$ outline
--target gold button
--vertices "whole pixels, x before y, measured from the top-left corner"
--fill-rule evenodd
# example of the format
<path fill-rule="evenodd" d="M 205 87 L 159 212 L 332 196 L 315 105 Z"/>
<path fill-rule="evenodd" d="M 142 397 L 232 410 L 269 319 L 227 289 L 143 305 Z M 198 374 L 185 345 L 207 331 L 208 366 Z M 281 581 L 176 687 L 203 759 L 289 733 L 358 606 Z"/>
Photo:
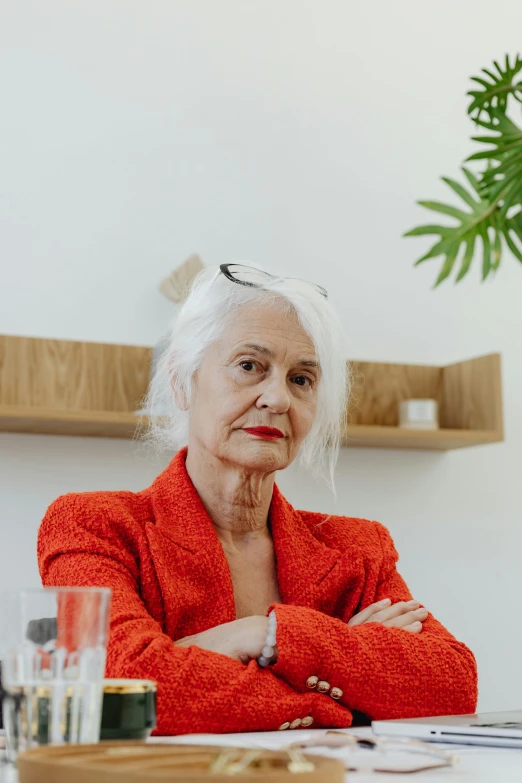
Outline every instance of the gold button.
<path fill-rule="evenodd" d="M 337 700 L 341 698 L 343 694 L 343 692 L 340 688 L 336 687 L 333 687 L 330 692 L 330 695 L 333 699 Z"/>
<path fill-rule="evenodd" d="M 306 683 L 307 687 L 311 689 L 315 689 L 319 680 L 320 679 L 316 676 L 311 676 L 307 679 Z"/>
<path fill-rule="evenodd" d="M 290 723 L 290 729 L 295 729 L 299 727 L 300 727 L 302 722 L 300 718 L 296 718 L 295 720 Z"/>
<path fill-rule="evenodd" d="M 291 722 L 284 722 L 279 728 L 278 730 L 281 731 L 289 729 L 291 724 L 289 723 Z"/>
<path fill-rule="evenodd" d="M 328 693 L 330 690 L 330 684 L 326 681 L 320 680 L 317 684 L 317 691 L 321 693 Z"/>
<path fill-rule="evenodd" d="M 312 725 L 314 719 L 310 716 L 307 716 L 301 720 L 301 726 L 303 727 L 307 727 L 311 725 Z"/>

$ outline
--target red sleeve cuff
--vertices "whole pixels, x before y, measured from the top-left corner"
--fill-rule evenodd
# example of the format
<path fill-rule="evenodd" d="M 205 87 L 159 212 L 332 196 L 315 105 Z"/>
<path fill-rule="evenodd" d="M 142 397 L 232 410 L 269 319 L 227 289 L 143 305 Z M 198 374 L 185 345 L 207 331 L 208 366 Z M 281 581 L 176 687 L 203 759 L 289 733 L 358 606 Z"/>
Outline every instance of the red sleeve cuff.
<path fill-rule="evenodd" d="M 310 677 L 317 677 L 319 681 L 327 682 L 330 687 L 338 687 L 337 683 L 331 682 L 331 663 L 336 657 L 335 643 L 332 638 L 331 649 L 320 628 L 320 614 L 316 620 L 313 611 L 302 607 L 273 604 L 268 611 L 275 610 L 277 621 L 276 641 L 278 650 L 278 661 L 270 668 L 273 673 L 287 681 L 298 691 L 305 692 L 312 689 L 306 684 Z M 343 626 L 342 621 L 328 618 L 331 623 L 338 623 Z"/>

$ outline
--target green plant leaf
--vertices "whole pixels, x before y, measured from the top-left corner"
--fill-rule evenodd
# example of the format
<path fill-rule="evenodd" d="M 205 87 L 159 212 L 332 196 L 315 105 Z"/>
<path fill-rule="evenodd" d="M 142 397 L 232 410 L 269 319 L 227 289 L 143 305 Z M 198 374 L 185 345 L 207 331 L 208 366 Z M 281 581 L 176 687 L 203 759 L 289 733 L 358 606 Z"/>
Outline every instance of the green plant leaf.
<path fill-rule="evenodd" d="M 483 67 L 482 72 L 484 73 L 490 78 L 493 83 L 501 83 L 502 79 L 503 78 L 498 78 L 487 69 Z"/>
<path fill-rule="evenodd" d="M 475 246 L 476 238 L 476 234 L 472 233 L 466 243 L 466 250 L 462 260 L 461 267 L 455 282 L 459 282 L 466 275 L 470 268 L 473 257 Z"/>
<path fill-rule="evenodd" d="M 451 232 L 451 228 L 450 227 L 432 224 L 422 225 L 407 232 L 402 236 L 415 236 L 432 235 L 437 234 L 443 236 Z"/>
<path fill-rule="evenodd" d="M 487 81 L 479 77 L 470 77 L 472 81 L 476 82 L 480 85 L 489 90 L 491 86 L 490 82 Z M 482 95 L 481 91 L 469 91 L 468 94 L 473 95 Z M 496 79 L 495 82 L 497 81 Z"/>
<path fill-rule="evenodd" d="M 484 89 L 468 91 L 468 93 L 472 99 L 468 108 L 468 113 L 478 121 L 484 111 L 488 115 L 491 122 L 495 111 L 505 112 L 509 96 L 513 95 L 518 99 L 522 98 L 522 81 L 513 81 L 522 69 L 522 61 L 517 54 L 512 65 L 507 55 L 504 68 L 494 63 L 498 76 L 487 69 L 482 69 L 482 73 L 488 78 L 478 77 L 471 77 L 472 81 L 477 83 Z"/>
<path fill-rule="evenodd" d="M 498 229 L 498 225 L 496 223 L 495 228 L 493 251 L 493 258 L 491 263 L 491 267 L 495 272 L 499 267 L 501 262 L 502 252 L 502 245 L 501 234 Z"/>
<path fill-rule="evenodd" d="M 504 184 L 504 188 L 500 191 L 499 198 L 503 202 L 501 208 L 500 206 L 499 214 L 502 218 L 506 217 L 507 213 L 511 207 L 520 202 L 520 199 L 518 195 L 520 186 L 520 182 L 517 174 L 512 174 L 510 178 L 506 178 L 500 182 Z"/>
<path fill-rule="evenodd" d="M 447 253 L 445 262 L 444 263 L 435 283 L 434 287 L 436 287 L 442 283 L 446 278 L 448 278 L 452 271 L 458 254 L 459 247 L 458 243 L 453 245 L 451 250 Z"/>
<path fill-rule="evenodd" d="M 513 215 L 507 222 L 508 229 L 514 231 L 518 237 L 518 238 L 522 240 L 522 210 Z M 519 201 L 522 202 L 522 191 L 519 197 Z"/>
<path fill-rule="evenodd" d="M 470 156 L 467 160 L 485 160 L 489 165 L 480 178 L 478 189 L 481 198 L 500 207 L 502 215 L 505 215 L 512 205 L 518 202 L 519 196 L 517 182 L 522 180 L 522 131 L 513 123 L 506 118 L 504 122 L 500 123 L 501 130 L 496 129 L 495 135 L 474 137 L 475 141 L 491 145 L 489 149 L 483 150 Z M 497 112 L 494 117 L 500 117 Z"/>
<path fill-rule="evenodd" d="M 448 178 L 442 178 L 446 183 L 462 200 L 471 211 L 464 211 L 453 206 L 434 201 L 423 201 L 417 202 L 422 206 L 433 211 L 449 215 L 457 220 L 459 224 L 452 226 L 442 226 L 434 224 L 427 224 L 410 230 L 405 236 L 437 235 L 440 237 L 424 255 L 416 261 L 416 265 L 435 257 L 444 256 L 443 264 L 435 283 L 436 287 L 451 275 L 462 247 L 466 247 L 457 280 L 461 280 L 468 273 L 472 260 L 477 237 L 482 236 L 484 249 L 483 266 L 483 274 L 489 274 L 492 265 L 490 245 L 487 230 L 497 218 L 493 207 L 479 195 L 480 183 L 469 170 L 465 169 L 464 174 L 475 191 L 475 195 L 458 182 Z"/>
<path fill-rule="evenodd" d="M 470 100 L 468 112 L 476 125 L 489 133 L 472 137 L 473 141 L 488 146 L 473 153 L 467 160 L 485 162 L 485 169 L 477 175 L 466 167 L 462 168 L 468 186 L 448 177 L 441 178 L 459 199 L 459 206 L 433 201 L 418 201 L 420 205 L 434 212 L 447 215 L 457 223 L 449 226 L 430 223 L 411 229 L 404 236 L 434 236 L 435 240 L 427 252 L 416 261 L 416 265 L 433 258 L 442 257 L 442 265 L 435 282 L 435 288 L 451 276 L 459 258 L 460 266 L 455 281 L 460 281 L 467 275 L 480 246 L 482 250 L 482 281 L 497 270 L 501 263 L 503 250 L 505 245 L 522 264 L 522 129 L 508 117 L 507 110 L 513 100 L 522 103 L 522 59 L 518 55 L 511 59 L 507 54 L 504 61 L 493 60 L 492 69 L 484 68 L 479 75 L 471 77 L 474 86 L 468 93 Z"/>
<path fill-rule="evenodd" d="M 431 249 L 425 254 L 415 262 L 415 266 L 419 265 L 425 261 L 430 259 L 447 253 L 451 248 L 453 243 L 449 240 L 441 240 L 433 245 Z"/>
<path fill-rule="evenodd" d="M 493 64 L 501 78 L 503 76 L 503 72 L 501 67 L 498 63 L 497 61 L 493 61 Z"/>
<path fill-rule="evenodd" d="M 434 201 L 420 201 L 416 202 L 421 206 L 456 218 L 456 219 L 461 220 L 465 218 L 465 213 L 458 209 L 449 205 Z"/>
<path fill-rule="evenodd" d="M 511 143 L 515 143 L 521 139 L 522 139 L 522 133 L 518 130 L 511 130 L 510 128 L 509 132 L 505 131 L 497 132 L 498 136 L 484 136 L 472 137 L 472 140 L 484 143 L 493 144 L 504 149 Z"/>
<path fill-rule="evenodd" d="M 489 149 L 477 152 L 467 158 L 468 161 L 487 159 L 504 161 L 513 157 L 522 151 L 522 133 L 516 134 L 502 135 L 495 137 L 474 137 L 474 140 L 496 145 Z"/>
<path fill-rule="evenodd" d="M 490 108 L 488 111 L 488 120 L 478 116 L 473 117 L 473 122 L 478 126 L 497 133 L 503 133 L 507 134 L 512 133 L 516 133 L 520 128 L 508 118 L 504 111 L 499 111 L 496 109 Z"/>
<path fill-rule="evenodd" d="M 468 181 L 478 195 L 480 195 L 479 186 L 479 181 L 474 175 L 471 171 L 464 167 L 461 168 Z"/>
<path fill-rule="evenodd" d="M 475 207 L 476 203 L 474 199 L 466 190 L 461 184 L 447 177 L 442 177 L 442 180 L 458 194 L 467 204 L 473 208 Z"/>
<path fill-rule="evenodd" d="M 480 232 L 482 240 L 483 248 L 482 275 L 482 280 L 485 280 L 490 273 L 492 264 L 491 259 L 491 245 L 486 224 L 483 222 L 480 226 Z"/>
<path fill-rule="evenodd" d="M 522 212 L 518 212 L 510 218 L 504 221 L 501 225 L 500 229 L 508 247 L 515 257 L 522 263 L 522 248 L 518 246 L 512 238 L 511 233 L 514 233 L 522 244 Z M 522 199 L 522 191 L 519 196 L 519 203 Z"/>
<path fill-rule="evenodd" d="M 522 158 L 522 143 L 521 143 L 518 151 L 513 151 L 512 154 L 505 155 L 501 158 L 501 162 L 498 166 L 492 167 L 485 172 L 484 173 L 482 181 L 485 182 L 493 180 L 498 178 L 500 174 L 506 175 L 515 168 L 518 168 L 519 163 Z"/>
<path fill-rule="evenodd" d="M 502 233 L 506 242 L 506 243 L 513 254 L 521 263 L 522 261 L 522 253 L 521 251 L 511 238 L 509 230 L 507 230 Z"/>

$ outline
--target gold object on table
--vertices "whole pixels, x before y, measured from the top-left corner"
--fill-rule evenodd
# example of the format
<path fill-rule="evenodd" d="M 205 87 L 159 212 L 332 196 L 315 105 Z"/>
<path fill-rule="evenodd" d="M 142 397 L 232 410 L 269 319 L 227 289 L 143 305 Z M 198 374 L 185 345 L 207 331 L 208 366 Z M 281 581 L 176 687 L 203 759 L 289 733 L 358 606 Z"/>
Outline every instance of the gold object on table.
<path fill-rule="evenodd" d="M 104 693 L 117 694 L 135 694 L 153 692 L 157 691 L 157 686 L 156 682 L 149 680 L 135 680 L 131 679 L 127 680 L 121 679 L 105 679 L 103 689 Z"/>
<path fill-rule="evenodd" d="M 344 765 L 341 761 L 320 756 L 307 757 L 297 747 L 272 751 L 256 748 L 239 748 L 187 745 L 150 744 L 131 742 L 103 742 L 97 745 L 51 746 L 32 749 L 20 755 L 18 765 L 20 783 L 121 783 L 152 783 L 162 781 L 173 783 L 223 783 L 232 779 L 238 783 L 294 783 L 297 779 L 301 783 L 343 783 L 345 775 Z"/>

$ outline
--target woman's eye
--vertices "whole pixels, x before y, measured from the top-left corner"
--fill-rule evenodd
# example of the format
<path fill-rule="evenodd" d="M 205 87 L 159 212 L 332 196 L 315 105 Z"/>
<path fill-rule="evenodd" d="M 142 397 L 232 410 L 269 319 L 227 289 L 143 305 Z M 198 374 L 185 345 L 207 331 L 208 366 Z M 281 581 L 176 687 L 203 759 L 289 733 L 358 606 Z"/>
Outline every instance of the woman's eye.
<path fill-rule="evenodd" d="M 240 361 L 240 365 L 245 371 L 250 372 L 255 369 L 256 365 L 257 364 L 253 361 L 245 360 L 241 362 Z"/>
<path fill-rule="evenodd" d="M 309 377 L 305 376 L 297 376 L 293 378 L 295 384 L 302 387 L 310 386 L 312 385 L 312 381 Z"/>

